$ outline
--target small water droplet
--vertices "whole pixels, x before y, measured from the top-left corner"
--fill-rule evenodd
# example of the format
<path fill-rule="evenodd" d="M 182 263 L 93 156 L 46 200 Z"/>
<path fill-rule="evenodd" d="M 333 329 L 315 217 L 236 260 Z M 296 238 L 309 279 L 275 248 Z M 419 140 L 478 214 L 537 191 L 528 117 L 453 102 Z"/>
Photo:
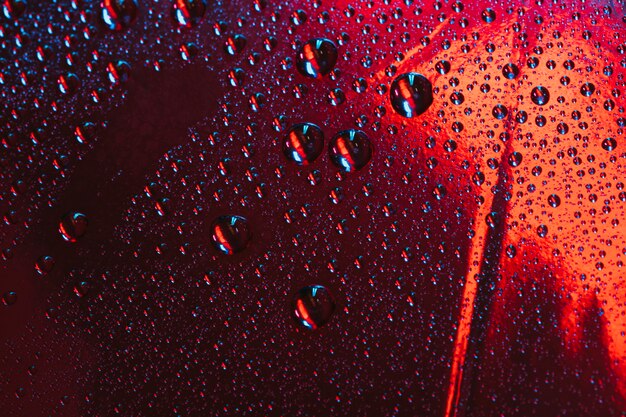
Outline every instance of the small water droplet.
<path fill-rule="evenodd" d="M 442 60 L 436 63 L 435 68 L 438 73 L 442 75 L 446 74 L 450 71 L 451 67 L 450 61 Z"/>
<path fill-rule="evenodd" d="M 68 73 L 60 76 L 58 82 L 59 91 L 64 94 L 71 94 L 75 93 L 80 85 L 80 81 L 76 74 L 72 73 Z"/>
<path fill-rule="evenodd" d="M 86 281 L 82 281 L 80 282 L 74 286 L 73 290 L 76 296 L 80 298 L 81 298 L 85 297 L 88 293 L 90 288 L 90 284 Z"/>
<path fill-rule="evenodd" d="M 509 157 L 509 158 L 508 162 L 511 167 L 516 167 L 520 165 L 522 161 L 522 154 L 518 152 L 513 152 Z"/>
<path fill-rule="evenodd" d="M 137 14 L 137 0 L 104 0 L 102 3 L 102 19 L 107 27 L 112 30 L 122 30 L 130 26 L 135 21 Z"/>
<path fill-rule="evenodd" d="M 539 237 L 544 238 L 546 235 L 547 237 L 548 229 L 546 225 L 539 225 L 537 229 L 537 233 Z"/>
<path fill-rule="evenodd" d="M 224 51 L 230 55 L 234 55 L 242 51 L 246 47 L 247 40 L 244 35 L 237 34 L 233 36 L 230 36 L 227 40 L 224 45 Z"/>
<path fill-rule="evenodd" d="M 206 0 L 175 0 L 172 9 L 172 16 L 174 20 L 178 25 L 189 28 L 195 26 L 204 16 L 206 9 Z"/>
<path fill-rule="evenodd" d="M 116 85 L 122 83 L 127 82 L 129 77 L 130 71 L 130 66 L 126 61 L 120 60 L 114 63 L 112 62 L 108 64 L 107 69 L 107 75 L 109 80 L 111 84 Z"/>

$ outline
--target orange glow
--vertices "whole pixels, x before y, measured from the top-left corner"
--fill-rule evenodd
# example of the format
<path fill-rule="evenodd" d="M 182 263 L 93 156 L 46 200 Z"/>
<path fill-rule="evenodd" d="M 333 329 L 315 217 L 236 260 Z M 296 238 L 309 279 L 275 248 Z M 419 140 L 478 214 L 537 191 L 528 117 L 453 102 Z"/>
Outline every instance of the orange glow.
<path fill-rule="evenodd" d="M 472 190 L 483 201 L 472 213 L 474 234 L 470 246 L 452 351 L 445 417 L 461 416 L 469 353 L 470 336 L 476 317 L 475 304 L 480 288 L 476 278 L 484 273 L 501 275 L 495 296 L 490 300 L 490 314 L 480 320 L 486 320 L 482 345 L 497 344 L 498 331 L 515 332 L 506 303 L 518 297 L 519 289 L 510 277 L 521 272 L 522 259 L 536 252 L 539 264 L 548 268 L 555 281 L 550 287 L 559 299 L 559 334 L 563 341 L 564 353 L 575 361 L 583 354 L 584 323 L 596 304 L 601 308 L 601 337 L 622 398 L 626 398 L 626 287 L 622 281 L 626 236 L 626 203 L 617 198 L 616 186 L 626 175 L 626 165 L 620 162 L 621 152 L 616 120 L 619 115 L 602 109 L 602 103 L 611 96 L 615 80 L 603 75 L 601 69 L 610 63 L 621 61 L 614 49 L 598 49 L 578 33 L 565 39 L 571 51 L 579 51 L 576 68 L 588 65 L 597 72 L 562 71 L 563 63 L 569 57 L 558 48 L 547 48 L 544 42 L 533 41 L 525 48 L 508 48 L 517 41 L 510 28 L 518 17 L 499 15 L 503 20 L 489 25 L 489 32 L 495 36 L 483 36 L 467 51 L 461 51 L 461 43 L 453 43 L 447 51 L 440 50 L 436 42 L 408 50 L 396 73 L 417 72 L 425 75 L 440 92 L 434 95 L 433 107 L 416 119 L 407 121 L 395 113 L 387 102 L 387 110 L 397 124 L 405 126 L 417 137 L 432 134 L 440 142 L 453 138 L 459 147 L 448 159 L 432 151 L 442 167 L 440 171 L 472 176 L 458 170 L 459 162 L 467 160 L 485 175 L 485 182 Z M 474 75 L 475 62 L 482 62 L 488 41 L 499 45 L 494 51 L 487 71 L 491 76 L 489 93 L 466 88 L 472 79 L 462 80 L 457 88 L 447 89 L 450 76 L 435 73 L 434 63 L 442 59 L 449 60 L 454 74 L 460 68 Z M 494 205 L 493 188 L 501 185 L 513 197 L 497 212 L 504 219 L 500 254 L 486 253 L 486 243 L 495 233 L 484 221 Z M 550 101 L 544 106 L 535 105 L 529 98 L 538 81 L 550 91 Z M 516 63 L 521 73 L 513 80 L 506 79 L 499 71 L 506 63 Z M 525 64 L 537 43 L 543 47 L 539 66 L 531 68 Z M 497 121 L 490 113 L 496 104 L 503 104 L 508 109 L 508 118 Z M 449 95 L 460 89 L 465 96 L 465 104 L 458 107 L 450 106 Z M 617 137 L 617 149 L 610 152 L 602 148 L 602 141 L 608 137 Z M 580 89 L 584 82 L 592 82 L 597 89 L 590 98 L 581 94 Z M 385 68 L 382 64 L 370 81 L 386 82 Z M 522 155 L 522 162 L 517 166 L 509 165 L 508 158 L 513 151 Z M 546 201 L 554 193 L 562 200 L 558 207 L 551 207 Z M 572 110 L 579 110 L 587 126 L 571 119 Z M 515 120 L 516 111 L 528 112 L 528 119 L 524 124 Z M 557 132 L 557 123 L 562 121 L 569 126 L 568 133 Z M 542 127 L 537 125 L 534 118 L 541 114 L 549 121 Z M 571 17 L 563 10 L 554 20 L 571 21 Z M 507 256 L 506 249 L 511 244 L 518 253 L 513 259 Z M 450 128 L 453 121 L 464 125 L 460 134 Z M 569 153 L 574 148 L 582 164 L 578 167 Z M 535 165 L 544 167 L 544 172 L 536 177 L 531 171 Z M 547 237 L 538 236 L 537 228 L 547 226 Z M 434 113 L 444 108 L 448 119 L 441 119 Z M 507 132 L 510 138 L 503 142 L 498 139 L 499 132 Z M 552 71 L 545 63 L 554 60 L 558 67 Z M 564 85 L 560 79 L 566 73 L 572 80 Z M 431 39 L 441 30 L 445 22 L 434 29 Z M 498 163 L 495 169 L 485 163 L 490 159 Z M 467 106 L 474 110 L 470 115 L 461 111 Z M 568 156 L 559 160 L 555 156 L 559 151 Z M 593 113 L 584 114 L 587 107 L 593 105 Z M 404 86 L 400 84 L 402 96 L 407 97 Z M 527 283 L 533 276 L 523 276 Z M 496 133 L 487 137 L 489 131 Z"/>

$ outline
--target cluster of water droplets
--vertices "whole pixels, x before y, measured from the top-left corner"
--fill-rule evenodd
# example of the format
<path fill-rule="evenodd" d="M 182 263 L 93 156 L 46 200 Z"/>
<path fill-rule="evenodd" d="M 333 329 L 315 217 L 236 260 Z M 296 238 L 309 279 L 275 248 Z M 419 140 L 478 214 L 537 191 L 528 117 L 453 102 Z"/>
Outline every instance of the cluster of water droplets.
<path fill-rule="evenodd" d="M 622 159 L 624 39 L 620 31 L 599 29 L 611 10 L 586 8 L 589 21 L 568 32 L 551 22 L 554 13 L 577 23 L 582 16 L 563 5 L 549 5 L 554 11 L 508 7 L 483 8 L 473 16 L 468 3 L 362 2 L 336 7 L 317 1 L 304 5 L 256 1 L 248 3 L 177 0 L 158 7 L 136 0 L 105 0 L 89 7 L 77 1 L 47 8 L 65 24 L 50 25 L 42 42 L 19 28 L 25 17 L 32 17 L 38 31 L 46 26 L 44 13 L 34 17 L 34 2 L 7 0 L 2 3 L 3 25 L 2 90 L 11 107 L 2 117 L 2 141 L 7 169 L 37 174 L 12 178 L 3 195 L 4 223 L 16 237 L 7 240 L 2 257 L 9 261 L 43 210 L 55 209 L 55 222 L 44 229 L 63 243 L 65 252 L 40 251 L 30 259 L 31 271 L 44 282 L 62 274 L 70 291 L 91 312 L 108 301 L 111 315 L 151 298 L 168 315 L 191 297 L 189 288 L 207 289 L 209 302 L 228 304 L 213 330 L 218 334 L 242 319 L 253 330 L 264 320 L 276 320 L 268 311 L 285 311 L 302 327 L 317 330 L 339 313 L 336 328 L 358 327 L 383 310 L 385 321 L 404 322 L 403 308 L 427 305 L 419 317 L 424 326 L 423 352 L 437 351 L 430 345 L 453 337 L 442 329 L 451 311 L 429 305 L 423 293 L 459 291 L 469 242 L 487 238 L 479 232 L 484 224 L 492 235 L 512 234 L 501 253 L 509 259 L 530 259 L 525 242 L 538 240 L 544 256 L 570 256 L 601 271 L 623 262 L 606 254 L 625 246 L 622 237 L 598 238 L 589 246 L 576 237 L 614 234 L 626 196 L 622 179 L 611 170 Z M 188 143 L 168 148 L 141 194 L 134 195 L 115 229 L 115 239 L 129 247 L 108 250 L 118 269 L 100 266 L 64 272 L 60 256 L 79 251 L 101 232 L 96 218 L 78 204 L 57 203 L 79 162 L 107 138 L 108 112 L 122 108 L 132 95 L 125 88 L 146 67 L 159 74 L 186 66 L 210 67 L 221 95 L 201 84 L 207 102 L 216 101 L 215 111 L 189 129 Z M 353 332 L 358 357 L 369 358 L 378 342 Z M 255 302 L 235 312 L 230 294 L 251 293 L 258 290 Z M 372 310 L 357 316 L 355 304 L 366 311 L 362 288 L 372 288 Z M 125 319 L 119 329 L 132 334 L 143 318 Z M 2 301 L 7 307 L 19 304 L 16 291 L 3 291 Z M 558 234 L 570 222 L 578 226 L 571 242 Z M 195 267 L 207 269 L 198 281 L 186 281 Z M 190 316 L 207 318 L 202 301 Z M 501 263 L 499 255 L 488 254 L 489 265 Z M 587 279 L 579 278 L 585 291 L 595 292 Z M 224 352 L 223 339 L 216 338 L 214 350 Z M 68 132 L 58 130 L 66 119 L 71 121 Z M 340 293 L 341 310 L 330 290 Z M 583 55 L 594 50 L 592 66 Z M 138 339 L 152 333 L 147 324 Z M 491 37 L 488 28 L 504 28 Z M 221 10 L 242 7 L 231 15 Z M 526 19 L 532 30 L 515 21 Z M 157 313 L 142 307 L 146 317 Z M 56 317 L 52 306 L 46 317 Z"/>

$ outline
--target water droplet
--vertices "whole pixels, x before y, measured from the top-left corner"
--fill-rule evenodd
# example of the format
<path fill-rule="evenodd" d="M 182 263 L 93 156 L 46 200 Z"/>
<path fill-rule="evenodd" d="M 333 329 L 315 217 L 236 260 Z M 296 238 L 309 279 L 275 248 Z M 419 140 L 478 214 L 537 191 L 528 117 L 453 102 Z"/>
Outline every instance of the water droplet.
<path fill-rule="evenodd" d="M 508 162 L 511 167 L 516 167 L 520 165 L 522 161 L 522 154 L 518 152 L 513 152 L 509 157 L 509 158 Z"/>
<path fill-rule="evenodd" d="M 313 78 L 320 78 L 329 73 L 334 67 L 337 61 L 338 53 L 336 46 L 332 41 L 324 38 L 316 38 L 308 41 L 301 47 L 296 57 L 296 67 L 302 75 Z"/>
<path fill-rule="evenodd" d="M 80 85 L 80 81 L 76 74 L 70 73 L 66 73 L 68 74 L 61 75 L 58 80 L 58 86 L 61 93 L 66 94 L 71 94 L 75 93 Z"/>
<path fill-rule="evenodd" d="M 206 9 L 206 0 L 175 0 L 172 10 L 172 16 L 178 25 L 189 28 L 195 26 L 204 16 Z"/>
<path fill-rule="evenodd" d="M 446 74 L 450 71 L 451 67 L 450 61 L 442 60 L 436 63 L 435 68 L 438 73 L 442 75 Z"/>
<path fill-rule="evenodd" d="M 241 216 L 233 215 L 225 215 L 217 218 L 213 223 L 211 227 L 212 235 L 212 241 L 215 247 L 221 252 L 227 255 L 232 255 L 243 251 L 247 246 L 252 236 L 247 219 Z"/>
<path fill-rule="evenodd" d="M 283 142 L 283 152 L 288 159 L 300 165 L 307 165 L 313 162 L 321 153 L 323 149 L 324 136 L 322 130 L 317 126 L 311 123 L 303 123 L 292 126 L 289 130 Z"/>
<path fill-rule="evenodd" d="M 538 105 L 542 106 L 548 103 L 550 96 L 548 89 L 542 86 L 538 86 L 534 88 L 533 89 L 531 93 L 531 98 L 532 102 Z"/>
<path fill-rule="evenodd" d="M 538 115 L 535 120 L 536 125 L 539 127 L 543 127 L 547 123 L 547 119 L 542 115 Z"/>
<path fill-rule="evenodd" d="M 127 82 L 129 77 L 130 71 L 130 65 L 126 62 L 121 60 L 114 63 L 112 62 L 107 65 L 107 75 L 110 82 L 114 85 L 121 83 Z"/>
<path fill-rule="evenodd" d="M 297 323 L 308 329 L 314 330 L 319 328 L 329 321 L 335 309 L 335 303 L 331 294 L 324 286 L 318 285 L 314 285 L 305 287 L 299 290 L 294 297 L 292 309 Z"/>
<path fill-rule="evenodd" d="M 3 3 L 2 8 L 4 16 L 8 19 L 16 19 L 20 17 L 24 12 L 26 8 L 26 0 L 5 0 Z"/>
<path fill-rule="evenodd" d="M 555 194 L 551 194 L 548 198 L 547 200 L 549 205 L 554 208 L 558 207 L 560 205 L 561 201 L 559 196 Z"/>
<path fill-rule="evenodd" d="M 230 55 L 234 55 L 240 52 L 245 48 L 247 41 L 244 35 L 237 34 L 228 38 L 224 45 L 224 49 L 226 53 Z"/>
<path fill-rule="evenodd" d="M 35 268 L 38 274 L 42 276 L 46 275 L 53 269 L 55 262 L 54 258 L 51 256 L 45 255 L 38 258 L 35 264 Z"/>
<path fill-rule="evenodd" d="M 516 255 L 516 248 L 514 245 L 510 244 L 511 245 L 507 245 L 506 249 L 506 253 L 507 257 L 512 258 L 514 258 Z"/>
<path fill-rule="evenodd" d="M 341 89 L 337 88 L 331 91 L 328 96 L 328 103 L 334 106 L 337 106 L 341 104 L 345 101 L 345 94 Z"/>
<path fill-rule="evenodd" d="M 104 0 L 102 3 L 102 19 L 108 28 L 112 30 L 122 30 L 130 26 L 136 18 L 137 14 L 137 0 Z"/>
<path fill-rule="evenodd" d="M 610 137 L 605 139 L 604 139 L 601 146 L 606 151 L 610 151 L 614 150 L 617 146 L 617 142 L 614 138 Z"/>
<path fill-rule="evenodd" d="M 293 24 L 297 26 L 304 24 L 307 20 L 307 16 L 305 12 L 300 9 L 294 12 L 293 12 L 290 19 Z"/>
<path fill-rule="evenodd" d="M 595 89 L 595 85 L 591 83 L 587 82 L 582 85 L 580 90 L 581 94 L 587 97 L 589 97 L 594 93 Z"/>
<path fill-rule="evenodd" d="M 3 294 L 2 299 L 2 303 L 6 306 L 10 306 L 14 304 L 17 300 L 17 296 L 16 292 L 12 291 L 8 291 Z"/>
<path fill-rule="evenodd" d="M 365 133 L 358 130 L 350 129 L 338 133 L 330 142 L 329 147 L 331 161 L 338 167 L 345 172 L 352 172 L 361 169 L 367 165 L 371 158 L 372 154 L 372 149 L 370 141 Z"/>
<path fill-rule="evenodd" d="M 519 74 L 519 70 L 517 66 L 515 64 L 509 63 L 504 66 L 502 70 L 502 74 L 508 79 L 512 79 L 516 78 Z"/>
<path fill-rule="evenodd" d="M 420 74 L 416 73 L 406 73 L 397 77 L 390 86 L 390 97 L 392 106 L 397 113 L 404 117 L 411 118 L 423 113 L 429 108 L 433 101 L 432 84 L 427 78 Z"/>
<path fill-rule="evenodd" d="M 498 213 L 496 212 L 489 212 L 491 213 L 487 214 L 485 219 L 488 226 L 493 229 L 494 228 L 497 226 Z"/>
<path fill-rule="evenodd" d="M 89 122 L 85 122 L 74 129 L 75 138 L 78 142 L 82 144 L 91 142 L 95 138 L 96 124 Z"/>
<path fill-rule="evenodd" d="M 493 109 L 492 113 L 495 118 L 499 120 L 505 119 L 508 114 L 508 110 L 505 106 L 501 104 L 497 104 Z"/>
<path fill-rule="evenodd" d="M 83 214 L 78 212 L 69 212 L 62 217 L 59 226 L 59 231 L 64 240 L 72 243 L 76 242 L 78 238 L 82 237 L 85 233 L 87 229 L 88 223 L 87 217 Z"/>
<path fill-rule="evenodd" d="M 537 233 L 539 237 L 544 238 L 546 235 L 547 237 L 548 229 L 546 225 L 539 225 L 537 229 Z"/>
<path fill-rule="evenodd" d="M 87 281 L 82 281 L 75 285 L 73 289 L 74 293 L 77 297 L 82 298 L 89 294 L 88 293 L 90 289 L 90 285 Z"/>
<path fill-rule="evenodd" d="M 481 19 L 487 23 L 491 23 L 495 20 L 496 16 L 496 14 L 494 10 L 490 8 L 486 8 L 481 14 Z"/>

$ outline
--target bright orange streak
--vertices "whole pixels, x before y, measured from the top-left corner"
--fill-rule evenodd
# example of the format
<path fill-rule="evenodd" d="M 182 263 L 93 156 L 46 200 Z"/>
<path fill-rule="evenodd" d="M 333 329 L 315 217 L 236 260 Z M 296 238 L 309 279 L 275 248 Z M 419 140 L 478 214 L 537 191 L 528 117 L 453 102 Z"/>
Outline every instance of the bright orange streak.
<path fill-rule="evenodd" d="M 475 301 L 478 287 L 477 276 L 479 275 L 486 244 L 486 238 L 489 232 L 489 228 L 485 220 L 493 201 L 492 193 L 486 193 L 484 198 L 492 200 L 480 206 L 475 216 L 476 234 L 476 240 L 472 240 L 469 262 L 463 293 L 461 308 L 459 315 L 459 322 L 454 344 L 451 372 L 446 403 L 445 417 L 456 416 L 461 394 L 461 386 L 463 379 L 463 372 L 472 322 Z"/>

